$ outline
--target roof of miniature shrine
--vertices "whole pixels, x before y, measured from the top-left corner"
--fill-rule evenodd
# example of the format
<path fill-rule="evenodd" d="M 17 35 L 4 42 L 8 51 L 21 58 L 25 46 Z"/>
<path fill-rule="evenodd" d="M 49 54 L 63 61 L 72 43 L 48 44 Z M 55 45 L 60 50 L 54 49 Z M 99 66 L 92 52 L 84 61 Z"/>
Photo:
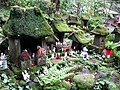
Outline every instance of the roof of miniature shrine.
<path fill-rule="evenodd" d="M 89 17 L 86 15 L 82 15 L 81 19 L 84 20 L 89 20 Z"/>
<path fill-rule="evenodd" d="M 9 19 L 8 20 L 5 24 L 3 28 L 4 32 L 5 35 L 10 36 L 26 35 L 37 38 L 50 35 L 53 34 L 52 28 L 50 26 L 43 16 L 39 8 L 23 8 L 16 6 L 14 6 L 11 10 Z"/>
<path fill-rule="evenodd" d="M 60 20 L 56 20 L 54 21 L 53 22 L 53 23 L 56 29 L 60 32 L 65 32 L 63 33 L 72 32 L 72 31 L 69 27 L 65 21 Z"/>
<path fill-rule="evenodd" d="M 90 39 L 89 41 L 85 35 L 85 32 L 84 31 L 80 29 L 75 27 L 76 28 L 71 27 L 74 29 L 72 36 L 73 34 L 77 40 L 81 43 L 84 44 L 89 43 Z"/>
<path fill-rule="evenodd" d="M 89 42 L 89 41 L 85 36 L 85 35 L 84 31 L 81 30 L 75 33 L 75 35 L 76 39 L 81 43 L 85 44 Z"/>
<path fill-rule="evenodd" d="M 103 35 L 107 35 L 109 32 L 107 28 L 103 25 L 98 25 L 97 27 L 96 25 L 96 29 L 95 27 L 91 32 L 94 34 Z"/>

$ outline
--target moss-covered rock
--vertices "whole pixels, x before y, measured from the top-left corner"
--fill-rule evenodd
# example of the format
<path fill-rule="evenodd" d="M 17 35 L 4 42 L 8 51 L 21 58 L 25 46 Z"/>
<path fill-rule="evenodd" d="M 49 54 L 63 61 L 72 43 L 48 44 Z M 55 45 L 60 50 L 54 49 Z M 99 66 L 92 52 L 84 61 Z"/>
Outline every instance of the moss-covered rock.
<path fill-rule="evenodd" d="M 95 76 L 92 74 L 81 74 L 74 76 L 73 81 L 74 79 L 74 81 L 77 85 L 79 88 L 79 89 L 83 89 L 81 90 L 85 89 L 83 90 L 90 88 L 92 88 L 94 86 L 95 82 Z"/>
<path fill-rule="evenodd" d="M 69 73 L 60 78 L 63 79 L 68 78 L 72 78 L 76 75 L 73 73 Z"/>

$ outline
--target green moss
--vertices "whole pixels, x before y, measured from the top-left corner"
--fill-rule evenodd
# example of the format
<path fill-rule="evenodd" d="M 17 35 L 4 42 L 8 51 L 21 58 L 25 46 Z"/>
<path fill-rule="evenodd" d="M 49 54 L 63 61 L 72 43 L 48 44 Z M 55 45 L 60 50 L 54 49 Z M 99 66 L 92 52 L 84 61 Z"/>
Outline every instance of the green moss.
<path fill-rule="evenodd" d="M 22 80 L 19 82 L 20 87 L 21 86 L 23 86 L 26 82 Z"/>
<path fill-rule="evenodd" d="M 11 66 L 11 69 L 16 76 L 16 78 L 18 78 L 22 77 L 22 71 L 24 71 L 20 69 L 13 66 Z"/>
<path fill-rule="evenodd" d="M 89 43 L 89 40 L 86 38 L 85 33 L 84 31 L 80 30 L 79 31 L 75 33 L 75 36 L 76 38 L 79 42 L 84 44 Z"/>
<path fill-rule="evenodd" d="M 83 90 L 84 88 L 84 90 L 90 88 L 94 86 L 95 82 L 95 76 L 91 74 L 80 74 L 75 76 L 74 76 L 73 80 L 74 80 L 78 87 Z"/>
<path fill-rule="evenodd" d="M 29 72 L 36 72 L 41 69 L 41 67 L 35 66 L 29 68 Z"/>
<path fill-rule="evenodd" d="M 53 21 L 55 28 L 60 32 L 71 32 L 72 31 L 68 26 L 65 21 L 61 21 L 55 20 L 57 21 Z"/>
<path fill-rule="evenodd" d="M 86 15 L 84 15 L 80 18 L 83 20 L 89 20 L 89 17 Z"/>
<path fill-rule="evenodd" d="M 76 23 L 77 27 L 78 25 L 81 29 L 82 25 L 80 21 L 79 21 L 77 21 Z"/>
<path fill-rule="evenodd" d="M 74 66 L 70 71 L 76 71 L 84 69 L 83 68 L 83 66 L 81 65 L 76 65 L 78 66 Z"/>
<path fill-rule="evenodd" d="M 5 34 L 7 34 L 9 36 L 25 35 L 26 35 L 38 38 L 38 37 L 43 36 L 45 36 L 53 34 L 53 32 L 50 26 L 44 18 L 39 8 L 26 8 L 14 7 L 11 9 L 10 16 L 10 17 L 6 23 L 3 28 Z"/>
<path fill-rule="evenodd" d="M 67 37 L 71 37 L 73 34 L 78 41 L 79 42 L 83 44 L 86 44 L 90 42 L 90 39 L 89 41 L 85 35 L 85 33 L 82 29 L 81 31 L 81 27 L 77 27 L 71 26 L 71 29 L 74 33 Z"/>
<path fill-rule="evenodd" d="M 71 78 L 72 78 L 76 75 L 73 73 L 69 73 L 65 75 L 60 79 Z"/>
<path fill-rule="evenodd" d="M 63 86 L 66 90 L 70 90 L 71 86 L 70 82 L 64 81 L 61 82 L 62 88 Z"/>
<path fill-rule="evenodd" d="M 91 32 L 95 34 L 103 35 L 107 35 L 109 33 L 107 28 L 103 25 L 98 25 L 98 26 L 94 28 Z"/>

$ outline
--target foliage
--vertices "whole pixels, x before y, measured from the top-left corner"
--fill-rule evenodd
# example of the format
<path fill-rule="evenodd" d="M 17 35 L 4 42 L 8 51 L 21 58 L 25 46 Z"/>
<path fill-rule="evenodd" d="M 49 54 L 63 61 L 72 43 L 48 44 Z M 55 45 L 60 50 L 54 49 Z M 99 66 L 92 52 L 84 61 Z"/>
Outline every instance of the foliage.
<path fill-rule="evenodd" d="M 103 0 L 60 0 L 60 12 L 61 12 L 68 15 L 68 14 L 72 14 L 71 13 L 75 15 L 80 15 L 77 17 L 81 16 L 80 17 L 83 15 L 86 15 L 90 17 L 91 18 L 93 16 L 99 16 L 104 15 L 104 12 L 99 10 L 100 8 L 104 8 L 108 6 Z M 7 3 L 7 6 L 11 6 L 16 5 L 24 7 L 30 7 L 37 6 L 41 8 L 42 10 L 47 12 L 47 11 L 49 12 L 53 10 L 54 8 L 55 10 L 55 4 L 53 3 L 48 2 L 50 1 L 38 0 L 9 0 L 5 3 Z M 79 5 L 80 7 L 77 6 Z"/>
<path fill-rule="evenodd" d="M 106 41 L 115 41 L 115 34 L 110 34 L 106 36 Z"/>
<path fill-rule="evenodd" d="M 0 27 L 0 38 L 4 37 L 3 31 Z"/>
<path fill-rule="evenodd" d="M 6 16 L 8 16 L 10 14 L 10 10 L 4 9 L 5 8 L 0 8 L 0 13 L 1 13 Z"/>
<path fill-rule="evenodd" d="M 0 82 L 1 80 L 0 84 L 0 88 L 2 88 L 2 90 L 6 88 L 10 90 L 16 90 L 18 88 L 18 84 L 16 84 L 16 82 L 15 75 L 14 75 L 10 77 L 9 78 L 6 74 L 2 74 L 0 77 Z"/>
<path fill-rule="evenodd" d="M 120 46 L 120 44 L 118 43 L 114 43 L 113 41 L 109 41 L 106 43 L 106 47 L 109 47 L 114 50 L 115 49 Z"/>
<path fill-rule="evenodd" d="M 104 22 L 102 17 L 100 16 L 95 17 L 91 18 L 88 22 L 88 26 L 90 30 L 94 30 L 92 29 L 96 28 L 96 26 L 100 25 L 98 24 L 103 24 L 103 22 Z"/>
<path fill-rule="evenodd" d="M 45 90 L 57 90 L 55 89 L 60 90 L 66 90 L 64 86 L 63 88 L 61 84 L 63 84 L 62 81 L 63 80 L 67 77 L 73 77 L 74 75 L 74 73 L 67 73 L 73 68 L 67 68 L 69 67 L 63 68 L 59 69 L 61 70 L 57 69 L 57 66 L 55 65 L 50 68 L 49 69 L 47 74 L 45 75 L 40 74 L 37 79 L 40 85 L 40 86 L 44 87 Z"/>
<path fill-rule="evenodd" d="M 115 83 L 112 82 L 107 80 L 103 80 L 99 79 L 96 83 L 95 88 L 94 86 L 94 90 L 103 90 L 103 88 L 105 88 L 109 90 L 118 90 L 118 89 Z"/>
<path fill-rule="evenodd" d="M 33 74 L 33 78 L 30 80 L 37 81 L 37 83 L 32 86 L 29 85 L 31 89 L 36 90 L 61 90 L 65 90 L 70 89 L 71 85 L 70 83 L 64 80 L 67 77 L 74 77 L 74 82 L 73 86 L 81 88 L 84 90 L 83 88 L 87 89 L 91 89 L 93 86 L 95 82 L 94 76 L 92 75 L 88 75 L 88 74 L 84 76 L 82 75 L 75 75 L 78 70 L 80 74 L 80 70 L 81 70 L 85 67 L 89 68 L 92 71 L 96 72 L 97 70 L 102 71 L 106 75 L 105 80 L 97 80 L 96 84 L 94 88 L 96 90 L 102 90 L 102 89 L 106 84 L 110 90 L 117 90 L 116 84 L 108 80 L 108 78 L 110 79 L 113 69 L 109 68 L 107 63 L 103 63 L 99 62 L 98 64 L 93 62 L 88 61 L 81 59 L 79 54 L 76 52 L 74 53 L 75 57 L 77 57 L 73 60 L 68 58 L 68 61 L 64 61 L 59 63 L 53 63 L 51 62 L 51 58 L 47 58 L 47 60 L 50 65 L 49 69 L 47 74 L 44 74 L 40 71 L 42 71 L 41 67 L 36 67 L 36 66 L 29 69 L 29 73 L 31 73 L 31 77 Z M 23 11 L 18 9 L 17 8 L 18 12 L 14 12 L 10 14 L 16 13 L 13 17 L 9 16 L 11 17 L 9 18 L 13 18 L 6 23 L 13 21 L 12 24 L 12 30 L 16 33 L 18 29 L 16 28 L 20 27 L 20 32 L 25 33 L 25 29 L 26 30 L 28 30 L 28 31 L 26 31 L 27 34 L 34 34 L 35 38 L 36 37 L 38 36 L 33 32 L 34 33 L 29 32 L 29 30 L 35 30 L 38 32 L 38 27 L 43 25 L 43 28 L 41 28 L 42 32 L 47 31 L 45 30 L 44 29 L 46 24 L 44 25 L 43 18 L 41 21 L 40 17 L 43 17 L 42 13 L 44 13 L 44 17 L 49 20 L 52 21 L 54 20 L 55 13 L 56 15 L 55 7 L 55 3 L 47 2 L 43 0 L 8 0 L 7 5 L 9 6 L 16 5 L 24 7 L 31 7 L 36 6 L 40 7 L 42 11 L 38 12 L 40 11 L 37 9 L 32 10 L 28 10 L 23 9 Z M 102 0 L 60 0 L 61 5 L 60 10 L 58 13 L 63 13 L 61 14 L 66 15 L 73 14 L 78 17 L 82 17 L 87 16 L 87 19 L 91 19 L 88 22 L 89 29 L 92 30 L 98 26 L 99 24 L 103 24 L 104 20 L 103 16 L 105 16 L 104 12 L 100 9 L 106 7 L 106 3 Z M 16 84 L 16 78 L 21 75 L 21 70 L 14 67 L 12 67 L 12 70 L 16 76 L 12 76 L 5 78 L 7 79 L 2 79 L 0 76 L 0 81 L 4 82 L 0 82 L 0 86 L 1 84 L 3 89 L 6 85 L 13 90 L 23 87 L 23 85 L 27 82 L 22 80 L 20 81 L 21 85 Z M 108 42 L 105 46 L 110 47 L 114 50 L 114 54 L 120 61 L 120 52 L 118 49 L 120 45 L 115 43 Z M 81 37 L 82 38 L 81 42 L 85 42 L 85 41 L 83 37 L 84 32 L 78 32 L 76 35 L 80 41 Z M 92 58 L 99 59 L 97 60 L 102 60 L 105 58 L 103 58 L 99 55 L 94 54 Z M 108 36 L 106 41 L 112 41 L 114 40 L 112 36 Z M 24 22 L 22 26 L 22 24 L 17 25 L 19 21 L 20 22 L 23 22 L 24 20 L 29 22 Z M 60 26 L 60 23 L 58 24 L 55 22 L 57 24 L 58 28 L 62 29 L 64 28 Z M 24 12 L 26 13 L 23 15 L 27 17 L 22 17 L 23 12 Z M 33 11 L 36 11 L 33 16 L 32 17 Z M 37 18 L 36 16 L 40 15 L 41 16 Z M 2 30 L 0 30 L 0 31 L 3 35 Z M 80 7 L 77 7 L 79 3 Z M 6 13 L 10 13 L 5 11 L 5 15 Z M 15 16 L 15 22 L 13 19 Z M 96 71 L 92 69 L 95 68 L 96 70 Z M 26 11 L 30 11 L 31 12 L 25 12 Z M 67 23 L 61 23 L 63 24 L 61 25 L 65 24 Z M 29 28 L 27 27 L 32 27 L 33 28 Z M 79 58 L 78 61 L 76 58 Z M 39 26 L 36 25 L 39 24 Z M 27 18 L 29 19 L 24 19 Z"/>
<path fill-rule="evenodd" d="M 111 48 L 113 50 L 114 56 L 119 66 L 120 62 L 120 44 L 118 43 L 114 43 L 109 41 L 106 43 L 106 47 Z M 117 58 L 116 59 L 116 57 L 117 57 Z"/>
<path fill-rule="evenodd" d="M 8 0 L 6 3 L 8 7 L 12 6 L 17 5 L 24 7 L 30 7 L 38 5 L 40 1 L 43 1 L 41 0 Z"/>

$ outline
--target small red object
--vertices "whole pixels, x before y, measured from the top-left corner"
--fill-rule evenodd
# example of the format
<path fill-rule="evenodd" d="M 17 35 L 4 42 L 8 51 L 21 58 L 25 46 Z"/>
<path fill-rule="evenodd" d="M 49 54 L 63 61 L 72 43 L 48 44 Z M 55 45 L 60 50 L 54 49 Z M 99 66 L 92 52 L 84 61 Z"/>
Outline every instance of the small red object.
<path fill-rule="evenodd" d="M 116 22 L 117 26 L 119 22 L 120 24 L 120 16 L 119 16 Z"/>
<path fill-rule="evenodd" d="M 106 50 L 108 49 L 104 49 L 103 52 L 106 56 L 108 58 L 109 58 L 113 55 L 113 51 L 110 49 Z"/>
<path fill-rule="evenodd" d="M 60 55 L 59 55 L 55 58 L 57 59 L 61 59 Z"/>
<path fill-rule="evenodd" d="M 35 66 L 35 64 L 32 64 L 32 66 Z"/>
<path fill-rule="evenodd" d="M 30 60 L 31 58 L 28 52 L 24 50 L 19 56 L 19 59 L 24 60 Z"/>

